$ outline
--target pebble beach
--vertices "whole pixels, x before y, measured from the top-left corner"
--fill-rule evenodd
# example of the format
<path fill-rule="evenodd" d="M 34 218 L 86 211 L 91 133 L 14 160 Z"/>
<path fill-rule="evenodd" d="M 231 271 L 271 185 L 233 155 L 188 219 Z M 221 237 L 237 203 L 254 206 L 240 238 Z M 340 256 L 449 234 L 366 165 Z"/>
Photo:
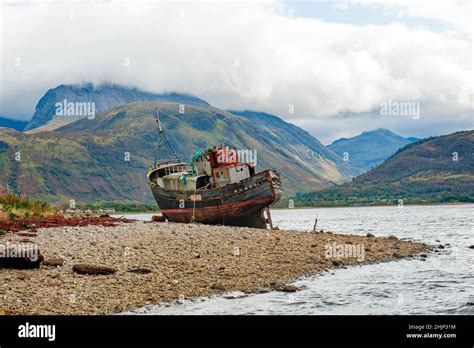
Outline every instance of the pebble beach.
<path fill-rule="evenodd" d="M 380 237 L 335 234 L 328 232 L 275 231 L 245 228 L 194 224 L 135 222 L 129 223 L 118 222 L 115 226 L 67 226 L 38 229 L 32 237 L 10 232 L 0 237 L 0 244 L 31 243 L 37 246 L 45 259 L 38 269 L 0 269 L 0 315 L 107 314 L 121 313 L 145 306 L 235 291 L 254 293 L 273 291 L 295 292 L 299 289 L 291 284 L 298 278 L 323 273 L 334 268 L 349 267 L 371 263 L 396 261 L 402 258 L 423 257 L 432 249 L 428 245 L 399 239 L 394 236 Z M 85 265 L 103 267 L 111 272 L 104 274 L 88 274 Z M 363 255 L 327 253 L 336 250 L 340 251 L 344 249 L 363 251 Z"/>

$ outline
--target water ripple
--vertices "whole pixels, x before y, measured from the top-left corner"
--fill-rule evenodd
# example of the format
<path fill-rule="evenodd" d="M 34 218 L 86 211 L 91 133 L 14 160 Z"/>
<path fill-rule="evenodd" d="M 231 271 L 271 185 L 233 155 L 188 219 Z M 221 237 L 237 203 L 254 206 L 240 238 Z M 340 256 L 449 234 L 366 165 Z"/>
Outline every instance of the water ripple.
<path fill-rule="evenodd" d="M 221 296 L 208 298 L 204 301 L 198 300 L 187 301 L 183 304 L 150 307 L 136 311 L 143 314 L 370 314 L 465 314 L 474 315 L 474 251 L 466 246 L 474 244 L 474 235 L 470 218 L 474 214 L 473 205 L 458 205 L 454 206 L 406 206 L 402 209 L 395 207 L 338 208 L 276 210 L 272 213 L 274 223 L 283 229 L 304 230 L 311 230 L 314 219 L 307 216 L 318 216 L 318 229 L 350 234 L 365 235 L 368 231 L 378 236 L 396 235 L 399 239 L 420 241 L 437 245 L 442 244 L 446 247 L 424 259 L 410 259 L 387 263 L 367 265 L 360 267 L 351 267 L 300 280 L 294 284 L 306 287 L 297 293 L 288 294 L 276 292 L 246 296 L 233 295 L 232 299 Z"/>

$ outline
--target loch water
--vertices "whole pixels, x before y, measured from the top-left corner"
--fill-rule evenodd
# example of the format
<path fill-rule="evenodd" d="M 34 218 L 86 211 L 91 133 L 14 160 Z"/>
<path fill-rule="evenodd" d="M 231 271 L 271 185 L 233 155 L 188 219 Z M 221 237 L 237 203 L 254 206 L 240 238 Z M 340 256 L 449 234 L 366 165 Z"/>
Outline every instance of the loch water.
<path fill-rule="evenodd" d="M 208 298 L 202 298 L 138 309 L 128 314 L 277 314 L 293 315 L 312 314 L 463 314 L 474 315 L 474 249 L 469 248 L 474 242 L 474 205 L 460 205 L 360 207 L 272 210 L 273 221 L 280 229 L 310 231 L 313 227 L 315 218 L 318 218 L 317 228 L 336 233 L 364 235 L 370 232 L 376 236 L 394 235 L 401 239 L 417 241 L 445 247 L 429 254 L 427 258 L 418 257 L 391 262 L 342 268 L 299 280 L 293 283 L 303 289 L 295 293 L 271 292 L 251 295 L 235 292 Z M 130 215 L 131 218 L 150 219 L 151 215 Z"/>

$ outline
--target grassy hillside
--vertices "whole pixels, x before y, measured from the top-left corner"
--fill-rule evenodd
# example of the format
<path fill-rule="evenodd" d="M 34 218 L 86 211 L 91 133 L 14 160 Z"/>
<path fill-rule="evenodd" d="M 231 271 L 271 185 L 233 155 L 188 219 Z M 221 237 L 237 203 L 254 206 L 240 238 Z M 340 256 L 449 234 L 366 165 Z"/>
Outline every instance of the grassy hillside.
<path fill-rule="evenodd" d="M 474 131 L 465 131 L 443 136 L 426 139 L 408 145 L 401 149 L 382 164 L 367 173 L 355 178 L 352 182 L 318 192 L 296 194 L 296 200 L 301 205 L 347 205 L 370 204 L 394 204 L 400 199 L 405 203 L 435 203 L 458 202 L 474 202 Z"/>
<path fill-rule="evenodd" d="M 163 158 L 172 157 L 168 148 L 164 145 L 157 151 L 157 133 L 154 110 L 159 109 L 169 140 L 182 158 L 188 162 L 196 151 L 214 144 L 226 144 L 241 149 L 258 150 L 258 169 L 273 168 L 281 173 L 285 191 L 288 197 L 298 191 L 309 191 L 330 186 L 332 181 L 339 183 L 349 180 L 350 174 L 341 161 L 326 158 L 324 153 L 317 153 L 300 143 L 288 143 L 283 136 L 257 125 L 245 118 L 208 106 L 186 105 L 184 113 L 180 113 L 180 104 L 164 102 L 139 102 L 111 109 L 98 115 L 93 119 L 82 119 L 55 131 L 27 134 L 6 130 L 0 131 L 0 183 L 14 191 L 51 202 L 67 202 L 71 199 L 89 203 L 108 201 L 127 203 L 151 203 L 153 199 L 146 180 L 146 171 L 154 157 Z M 15 155 L 18 151 L 21 155 L 21 161 L 15 161 Z"/>

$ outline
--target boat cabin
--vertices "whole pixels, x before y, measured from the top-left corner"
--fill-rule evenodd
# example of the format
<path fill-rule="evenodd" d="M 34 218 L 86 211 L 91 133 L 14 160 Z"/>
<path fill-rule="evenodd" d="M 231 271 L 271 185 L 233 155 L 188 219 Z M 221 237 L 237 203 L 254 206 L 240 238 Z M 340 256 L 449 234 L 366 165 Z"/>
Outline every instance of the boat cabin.
<path fill-rule="evenodd" d="M 195 165 L 197 175 L 205 175 L 209 177 L 209 182 L 212 183 L 213 187 L 219 187 L 238 182 L 247 178 L 255 174 L 255 165 L 252 163 L 239 162 L 239 158 L 238 151 L 234 148 L 220 146 L 218 149 L 215 145 L 214 147 L 203 152 L 198 152 L 194 157 L 194 167 Z"/>
<path fill-rule="evenodd" d="M 255 167 L 254 163 L 239 162 L 238 153 L 235 148 L 223 147 L 222 145 L 218 148 L 215 146 L 199 152 L 194 155 L 192 166 L 185 163 L 165 163 L 158 165 L 153 175 L 154 180 L 157 185 L 167 190 L 182 191 L 191 191 L 203 189 L 220 187 L 241 181 L 251 176 L 255 175 Z"/>

